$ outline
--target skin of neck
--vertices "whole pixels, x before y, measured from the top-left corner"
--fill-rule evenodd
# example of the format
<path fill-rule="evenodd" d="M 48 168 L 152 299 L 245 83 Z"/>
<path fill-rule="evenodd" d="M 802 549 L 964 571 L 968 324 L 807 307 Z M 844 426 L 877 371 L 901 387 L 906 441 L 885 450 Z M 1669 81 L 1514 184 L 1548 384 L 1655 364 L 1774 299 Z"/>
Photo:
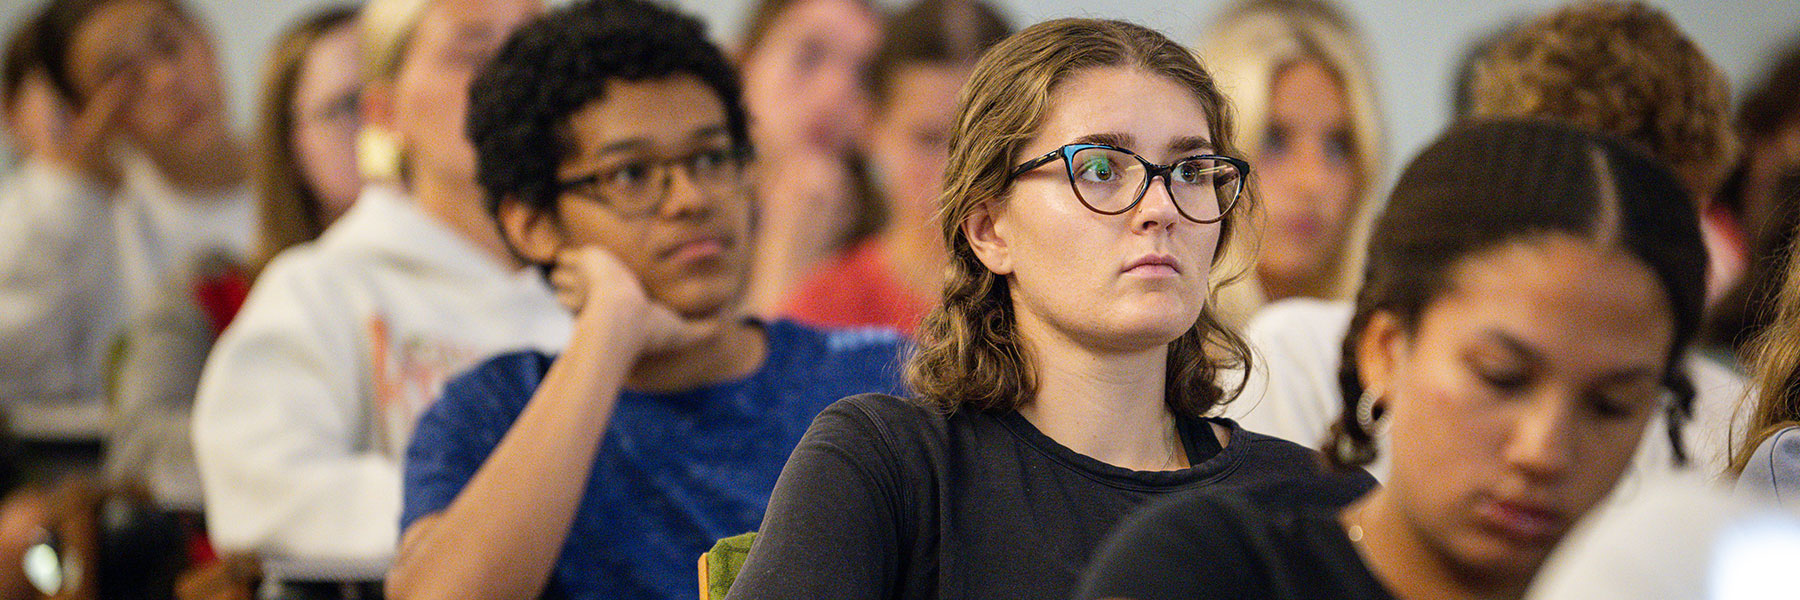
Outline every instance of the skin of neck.
<path fill-rule="evenodd" d="M 1168 345 L 1131 351 L 1104 351 L 1078 341 L 1026 310 L 1020 310 L 1014 302 L 1021 348 L 1029 357 L 1036 372 L 1036 396 L 1018 411 L 1045 435 L 1076 452 L 1114 466 L 1141 471 L 1173 470 L 1189 466 L 1175 429 L 1175 417 L 1164 401 Z"/>
<path fill-rule="evenodd" d="M 625 387 L 635 391 L 653 393 L 669 393 L 689 390 L 748 377 L 760 368 L 766 359 L 768 348 L 766 332 L 763 327 L 742 317 L 742 308 L 733 305 L 732 310 L 721 313 L 722 326 L 712 335 L 697 340 L 692 344 L 667 352 L 642 356 L 626 376 Z"/>
<path fill-rule="evenodd" d="M 1418 525 L 1402 512 L 1389 488 L 1381 488 L 1343 510 L 1338 518 L 1346 526 L 1359 525 L 1364 533 L 1359 549 L 1365 562 L 1381 582 L 1398 598 L 1405 600 L 1421 600 L 1433 598 L 1466 598 L 1492 600 L 1515 600 L 1523 597 L 1529 584 L 1529 578 L 1513 581 L 1481 577 L 1467 572 L 1426 542 Z"/>
<path fill-rule="evenodd" d="M 410 190 L 418 207 L 427 214 L 435 218 L 484 251 L 506 269 L 521 269 L 522 264 L 503 243 L 497 228 L 484 206 L 484 192 L 472 182 L 436 171 L 426 166 L 415 163 L 411 165 Z"/>

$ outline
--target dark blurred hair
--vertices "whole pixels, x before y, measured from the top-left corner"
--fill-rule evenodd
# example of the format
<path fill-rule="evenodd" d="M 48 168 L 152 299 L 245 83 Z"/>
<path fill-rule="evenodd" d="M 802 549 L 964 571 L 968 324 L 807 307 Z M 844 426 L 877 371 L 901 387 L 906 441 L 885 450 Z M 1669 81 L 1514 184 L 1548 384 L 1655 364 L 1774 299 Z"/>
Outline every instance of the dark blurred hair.
<path fill-rule="evenodd" d="M 295 120 L 293 101 L 308 53 L 320 38 L 335 30 L 351 25 L 358 12 L 354 6 L 336 6 L 327 8 L 296 24 L 279 39 L 271 51 L 265 68 L 256 139 L 255 172 L 259 202 L 259 230 L 261 247 L 254 266 L 258 272 L 277 254 L 290 246 L 315 239 L 322 233 L 326 225 L 318 194 L 308 183 L 294 151 L 293 137 Z"/>
<path fill-rule="evenodd" d="M 37 38 L 37 51 L 44 64 L 46 74 L 52 85 L 65 99 L 78 106 L 86 100 L 75 83 L 70 62 L 70 50 L 82 27 L 91 16 L 100 9 L 125 0 L 49 0 L 41 14 Z M 143 0 L 163 5 L 185 20 L 192 22 L 191 14 L 181 0 Z"/>
<path fill-rule="evenodd" d="M 1357 421 L 1357 405 L 1364 391 L 1355 354 L 1363 332 L 1376 313 L 1389 313 L 1410 333 L 1428 307 L 1453 290 L 1455 272 L 1469 258 L 1504 246 L 1559 233 L 1622 249 L 1654 272 L 1669 302 L 1674 334 L 1662 382 L 1675 396 L 1669 408 L 1669 432 L 1678 462 L 1686 461 L 1677 432 L 1691 410 L 1694 391 L 1679 358 L 1698 331 L 1703 309 L 1706 257 L 1690 195 L 1670 170 L 1629 142 L 1601 134 L 1543 121 L 1473 121 L 1451 129 L 1413 160 L 1397 182 L 1387 206 L 1373 226 L 1363 280 L 1343 346 L 1339 377 L 1344 411 L 1332 429 L 1325 455 L 1338 466 L 1365 465 L 1375 458 L 1374 434 Z"/>
<path fill-rule="evenodd" d="M 13 32 L 6 45 L 4 57 L 0 57 L 0 108 L 10 110 L 17 102 L 23 83 L 32 72 L 44 69 L 37 47 L 38 30 L 40 29 L 41 14 L 34 14 L 24 20 Z"/>
<path fill-rule="evenodd" d="M 503 201 L 520 201 L 538 212 L 551 209 L 558 198 L 556 170 L 573 151 L 568 117 L 587 106 L 605 99 L 608 85 L 616 81 L 636 81 L 691 75 L 717 94 L 724 109 L 729 135 L 740 152 L 750 152 L 746 115 L 736 73 L 722 52 L 709 42 L 702 22 L 662 5 L 641 0 L 590 0 L 543 15 L 514 34 L 471 86 L 467 133 L 477 153 L 477 180 L 487 192 L 487 209 L 496 214 Z"/>
<path fill-rule="evenodd" d="M 1800 37 L 1780 52 L 1771 68 L 1748 91 L 1738 112 L 1737 127 L 1747 151 L 1717 194 L 1716 201 L 1738 219 L 1749 242 L 1747 272 L 1717 302 L 1707 336 L 1711 342 L 1736 350 L 1741 360 L 1749 342 L 1761 333 L 1773 316 L 1796 225 L 1800 223 L 1800 195 L 1794 194 L 1793 182 L 1782 183 L 1780 179 L 1800 177 L 1800 164 L 1779 165 L 1773 175 L 1756 172 L 1767 167 L 1752 165 L 1786 131 L 1800 126 Z M 1774 186 L 1759 180 L 1774 175 Z"/>
<path fill-rule="evenodd" d="M 875 55 L 865 84 L 879 107 L 890 102 L 897 73 L 904 67 L 920 64 L 973 64 L 987 49 L 1011 33 L 1011 28 L 1004 18 L 988 4 L 979 0 L 921 0 L 888 19 L 882 42 Z"/>
<path fill-rule="evenodd" d="M 1759 84 L 1746 92 L 1738 114 L 1738 128 L 1749 135 L 1772 133 L 1800 121 L 1800 38 L 1796 38 L 1786 46 Z"/>

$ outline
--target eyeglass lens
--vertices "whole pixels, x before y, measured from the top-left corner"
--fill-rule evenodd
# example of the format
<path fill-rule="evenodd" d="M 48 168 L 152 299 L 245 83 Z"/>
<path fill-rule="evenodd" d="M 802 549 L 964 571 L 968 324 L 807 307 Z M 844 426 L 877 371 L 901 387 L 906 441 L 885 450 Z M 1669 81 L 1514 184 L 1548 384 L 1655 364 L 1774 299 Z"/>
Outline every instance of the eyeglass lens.
<path fill-rule="evenodd" d="M 1078 150 L 1069 159 L 1070 180 L 1081 201 L 1097 211 L 1112 214 L 1125 211 L 1147 192 L 1148 181 L 1145 163 L 1134 155 L 1116 149 L 1095 147 Z M 1178 208 L 1192 218 L 1204 220 L 1215 219 L 1236 200 L 1241 178 L 1236 166 L 1228 162 L 1206 158 L 1193 158 L 1176 163 L 1167 176 L 1168 189 Z"/>

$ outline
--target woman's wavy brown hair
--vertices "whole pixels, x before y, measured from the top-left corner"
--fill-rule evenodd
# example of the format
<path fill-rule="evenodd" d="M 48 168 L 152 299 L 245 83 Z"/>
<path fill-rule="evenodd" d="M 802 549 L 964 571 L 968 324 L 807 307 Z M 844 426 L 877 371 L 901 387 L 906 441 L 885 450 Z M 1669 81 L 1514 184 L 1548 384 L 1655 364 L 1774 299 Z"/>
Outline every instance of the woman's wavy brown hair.
<path fill-rule="evenodd" d="M 949 257 L 942 302 L 926 316 L 917 335 L 917 349 L 906 366 L 905 382 L 922 401 L 949 413 L 967 406 L 982 411 L 1010 410 L 1028 404 L 1036 393 L 1036 370 L 1017 335 L 1007 280 L 986 269 L 962 233 L 962 225 L 979 206 L 1006 201 L 1010 184 L 1009 171 L 1020 158 L 1022 147 L 1035 137 L 1059 84 L 1073 73 L 1090 68 L 1139 69 L 1168 78 L 1191 92 L 1204 110 L 1211 139 L 1219 153 L 1234 155 L 1230 112 L 1212 77 L 1189 50 L 1151 29 L 1115 20 L 1061 19 L 1037 24 L 997 44 L 983 56 L 960 96 L 956 124 L 951 138 L 939 216 Z M 1218 383 L 1226 370 L 1247 371 L 1251 355 L 1242 339 L 1220 324 L 1211 297 L 1191 328 L 1169 344 L 1165 401 L 1175 413 L 1199 416 L 1232 399 L 1241 383 L 1229 392 Z M 1228 245 L 1237 219 L 1248 209 L 1248 199 L 1243 199 L 1221 223 L 1220 247 Z"/>

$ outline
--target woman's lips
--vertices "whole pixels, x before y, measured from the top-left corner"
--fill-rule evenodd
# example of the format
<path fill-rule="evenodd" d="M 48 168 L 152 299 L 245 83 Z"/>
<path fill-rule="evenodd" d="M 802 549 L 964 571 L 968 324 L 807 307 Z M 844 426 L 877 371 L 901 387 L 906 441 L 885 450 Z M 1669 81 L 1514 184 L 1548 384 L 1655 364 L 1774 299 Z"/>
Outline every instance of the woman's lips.
<path fill-rule="evenodd" d="M 1122 271 L 1123 273 L 1148 276 L 1172 276 L 1178 274 L 1180 270 L 1174 257 L 1164 254 L 1151 254 L 1139 258 L 1127 263 Z"/>
<path fill-rule="evenodd" d="M 1543 506 L 1520 502 L 1489 500 L 1478 505 L 1476 512 L 1478 519 L 1491 530 L 1511 540 L 1532 545 L 1548 545 L 1558 541 L 1566 529 L 1567 517 L 1555 510 Z"/>

